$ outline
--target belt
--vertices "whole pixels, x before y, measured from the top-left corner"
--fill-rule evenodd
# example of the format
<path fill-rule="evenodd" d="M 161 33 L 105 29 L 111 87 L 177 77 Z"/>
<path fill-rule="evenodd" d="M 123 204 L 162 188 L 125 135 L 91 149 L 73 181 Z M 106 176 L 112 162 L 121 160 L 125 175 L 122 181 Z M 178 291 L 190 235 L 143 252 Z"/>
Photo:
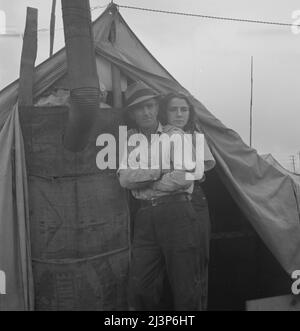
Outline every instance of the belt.
<path fill-rule="evenodd" d="M 190 194 L 186 193 L 182 193 L 182 194 L 171 195 L 165 196 L 162 197 L 149 200 L 141 200 L 141 208 L 154 207 L 162 204 L 166 204 L 170 203 L 177 202 L 191 201 L 192 198 Z"/>

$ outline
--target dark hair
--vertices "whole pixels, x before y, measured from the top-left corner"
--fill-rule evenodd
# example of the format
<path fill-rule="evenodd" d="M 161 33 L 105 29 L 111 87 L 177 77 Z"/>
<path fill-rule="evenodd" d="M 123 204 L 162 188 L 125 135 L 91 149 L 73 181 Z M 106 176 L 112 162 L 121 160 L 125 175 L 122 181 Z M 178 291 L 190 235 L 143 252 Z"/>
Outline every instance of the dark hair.
<path fill-rule="evenodd" d="M 168 124 L 167 117 L 167 110 L 169 105 L 172 100 L 176 98 L 180 99 L 185 100 L 188 105 L 189 109 L 189 119 L 187 124 L 184 128 L 184 131 L 189 132 L 193 132 L 196 130 L 195 123 L 195 111 L 193 106 L 189 100 L 188 97 L 183 94 L 179 93 L 174 93 L 172 92 L 163 97 L 160 103 L 159 112 L 158 118 L 162 125 L 166 125 Z"/>

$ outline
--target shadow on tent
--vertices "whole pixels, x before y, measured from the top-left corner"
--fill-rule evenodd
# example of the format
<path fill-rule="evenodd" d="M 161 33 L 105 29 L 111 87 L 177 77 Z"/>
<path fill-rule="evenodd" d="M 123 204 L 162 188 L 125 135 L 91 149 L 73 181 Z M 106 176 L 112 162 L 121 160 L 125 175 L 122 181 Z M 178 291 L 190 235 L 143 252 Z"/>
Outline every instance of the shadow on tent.
<path fill-rule="evenodd" d="M 258 236 L 247 219 L 233 199 L 220 179 L 217 169 L 207 173 L 207 178 L 203 186 L 205 192 L 208 200 L 212 227 L 210 258 L 209 281 L 208 310 L 244 310 L 246 301 L 251 300 L 282 295 L 286 294 L 290 294 L 291 282 L 289 277 Z"/>

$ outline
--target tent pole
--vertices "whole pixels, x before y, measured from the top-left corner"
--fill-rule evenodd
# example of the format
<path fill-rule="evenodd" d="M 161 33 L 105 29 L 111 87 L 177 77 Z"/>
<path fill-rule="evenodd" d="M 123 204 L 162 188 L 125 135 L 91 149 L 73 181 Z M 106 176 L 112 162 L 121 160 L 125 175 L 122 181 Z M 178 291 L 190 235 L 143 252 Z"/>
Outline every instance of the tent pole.
<path fill-rule="evenodd" d="M 251 90 L 250 107 L 250 147 L 252 147 L 253 143 L 253 56 L 251 56 Z"/>
<path fill-rule="evenodd" d="M 33 102 L 33 96 L 34 74 L 34 69 L 37 53 L 37 39 L 38 17 L 38 10 L 35 8 L 27 7 L 26 23 L 23 42 L 20 71 L 19 90 L 19 106 L 32 106 Z"/>
<path fill-rule="evenodd" d="M 55 33 L 55 22 L 56 18 L 55 16 L 56 4 L 56 0 L 52 0 L 52 9 L 51 13 L 50 28 L 50 58 L 53 54 L 54 41 Z"/>

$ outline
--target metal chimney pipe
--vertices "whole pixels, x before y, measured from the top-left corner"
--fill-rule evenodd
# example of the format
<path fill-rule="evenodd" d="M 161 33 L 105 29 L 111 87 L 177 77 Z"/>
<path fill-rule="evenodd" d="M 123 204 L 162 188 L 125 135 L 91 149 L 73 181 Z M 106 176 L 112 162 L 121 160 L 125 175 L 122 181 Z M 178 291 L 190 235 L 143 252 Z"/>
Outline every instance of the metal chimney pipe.
<path fill-rule="evenodd" d="M 89 0 L 62 0 L 62 7 L 66 48 L 68 71 L 68 77 L 70 86 L 71 106 L 69 117 L 64 138 L 64 144 L 67 149 L 74 152 L 78 152 L 82 150 L 86 147 L 99 105 L 99 96 L 100 92 L 96 64 L 95 52 L 91 21 L 91 17 Z"/>

